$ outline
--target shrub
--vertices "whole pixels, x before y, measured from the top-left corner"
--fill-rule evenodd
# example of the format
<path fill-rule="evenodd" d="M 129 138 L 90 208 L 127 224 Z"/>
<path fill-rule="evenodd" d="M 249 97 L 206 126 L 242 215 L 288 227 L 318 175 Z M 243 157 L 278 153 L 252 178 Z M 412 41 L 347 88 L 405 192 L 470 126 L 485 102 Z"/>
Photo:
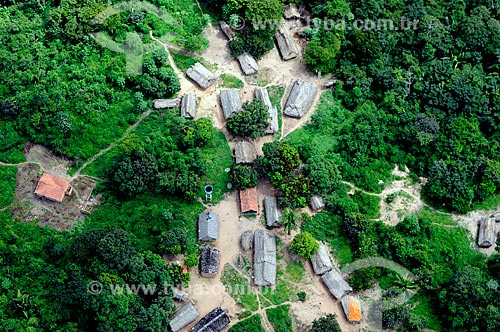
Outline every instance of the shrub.
<path fill-rule="evenodd" d="M 311 258 L 317 251 L 319 247 L 318 243 L 309 232 L 301 232 L 295 236 L 290 245 L 291 250 L 296 254 L 306 260 Z"/>
<path fill-rule="evenodd" d="M 252 166 L 244 165 L 236 165 L 231 169 L 230 176 L 230 180 L 234 187 L 239 190 L 243 190 L 248 188 L 252 188 L 256 186 L 258 182 L 258 173 Z"/>
<path fill-rule="evenodd" d="M 307 295 L 307 293 L 303 291 L 299 292 L 297 294 L 298 299 L 303 302 L 305 302 Z"/>
<path fill-rule="evenodd" d="M 341 329 L 336 319 L 336 315 L 334 314 L 328 314 L 318 319 L 313 321 L 313 324 L 311 329 L 310 332 L 341 332 Z"/>
<path fill-rule="evenodd" d="M 234 136 L 238 136 L 255 138 L 264 136 L 265 132 L 264 132 L 269 123 L 269 115 L 268 111 L 264 105 L 260 100 L 256 99 L 251 102 L 245 102 L 242 106 L 242 111 L 239 113 L 232 116 L 227 122 L 227 128 L 230 134 Z"/>

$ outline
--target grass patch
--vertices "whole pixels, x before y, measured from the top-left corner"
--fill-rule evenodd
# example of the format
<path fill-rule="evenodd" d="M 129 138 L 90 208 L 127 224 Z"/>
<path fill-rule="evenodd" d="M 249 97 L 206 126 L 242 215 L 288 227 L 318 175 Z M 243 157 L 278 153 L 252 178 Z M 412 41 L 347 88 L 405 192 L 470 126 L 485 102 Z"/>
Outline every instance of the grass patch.
<path fill-rule="evenodd" d="M 425 220 L 428 220 L 433 223 L 445 225 L 457 225 L 455 224 L 457 223 L 452 220 L 451 215 L 446 214 L 438 213 L 432 210 L 427 207 L 423 207 L 418 213 L 418 217 Z"/>
<path fill-rule="evenodd" d="M 418 304 L 410 311 L 415 315 L 420 316 L 425 318 L 427 322 L 427 328 L 430 330 L 439 331 L 443 330 L 440 321 L 440 317 L 438 313 L 432 305 L 431 298 L 427 296 L 417 294 L 413 297 L 411 299 L 409 303 L 412 304 Z"/>
<path fill-rule="evenodd" d="M 202 59 L 198 57 L 190 55 L 188 55 L 182 52 L 173 50 L 169 50 L 170 53 L 177 67 L 183 72 L 185 72 L 192 66 L 197 62 L 199 62 L 205 66 L 206 68 L 209 64 L 207 63 Z"/>
<path fill-rule="evenodd" d="M 352 195 L 352 199 L 358 206 L 361 213 L 372 219 L 376 219 L 380 217 L 380 201 L 381 201 L 380 197 L 366 194 L 358 190 Z"/>
<path fill-rule="evenodd" d="M 500 209 L 500 195 L 496 195 L 498 196 L 490 196 L 483 201 L 479 203 L 474 206 L 474 210 L 495 210 Z"/>
<path fill-rule="evenodd" d="M 220 75 L 221 83 L 220 87 L 229 88 L 234 88 L 239 89 L 243 88 L 244 84 L 239 78 L 230 74 L 229 74 L 224 73 Z"/>
<path fill-rule="evenodd" d="M 305 273 L 305 269 L 302 263 L 300 262 L 294 261 L 296 262 L 288 262 L 286 268 L 286 274 L 290 281 L 297 283 L 298 283 L 302 280 Z"/>
<path fill-rule="evenodd" d="M 274 289 L 269 287 L 261 287 L 259 291 L 259 295 L 261 303 L 263 298 L 267 300 L 266 306 L 274 305 L 278 305 L 290 301 L 295 296 L 297 291 L 296 288 L 285 281 L 284 278 L 280 278 L 283 274 L 283 272 L 278 271 L 277 275 L 278 279 L 277 283 Z"/>
<path fill-rule="evenodd" d="M 228 289 L 230 295 L 231 295 L 238 305 L 245 309 L 255 311 L 259 309 L 259 306 L 256 294 L 255 294 L 250 285 L 248 280 L 230 265 L 226 264 L 223 270 L 221 279 L 223 283 Z"/>
<path fill-rule="evenodd" d="M 17 171 L 17 167 L 6 167 L 0 166 L 0 192 L 2 193 L 0 196 L 0 208 L 3 208 L 7 206 L 12 203 L 15 198 L 15 194 Z"/>
<path fill-rule="evenodd" d="M 292 327 L 292 320 L 289 313 L 290 305 L 285 305 L 283 306 L 279 306 L 275 308 L 267 309 L 266 312 L 267 317 L 276 332 L 293 332 Z"/>
<path fill-rule="evenodd" d="M 228 332 L 265 332 L 265 331 L 262 326 L 262 320 L 261 315 L 257 314 L 247 319 L 241 321 L 237 323 L 228 330 Z"/>

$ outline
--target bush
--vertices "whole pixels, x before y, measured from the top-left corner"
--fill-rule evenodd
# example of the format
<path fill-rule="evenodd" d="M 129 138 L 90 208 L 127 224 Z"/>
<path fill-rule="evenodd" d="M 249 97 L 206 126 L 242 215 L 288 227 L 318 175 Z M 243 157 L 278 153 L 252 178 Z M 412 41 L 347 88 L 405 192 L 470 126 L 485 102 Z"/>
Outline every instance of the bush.
<path fill-rule="evenodd" d="M 236 165 L 231 169 L 230 176 L 230 180 L 234 187 L 239 190 L 256 187 L 258 183 L 258 173 L 252 166 L 246 165 Z"/>
<path fill-rule="evenodd" d="M 187 235 L 184 229 L 180 228 L 176 228 L 162 233 L 159 237 L 158 241 L 159 243 L 158 248 L 159 246 L 160 251 L 169 254 L 178 254 L 185 251 L 187 243 Z"/>
<path fill-rule="evenodd" d="M 269 115 L 268 111 L 262 102 L 258 99 L 255 99 L 251 102 L 245 102 L 242 106 L 242 111 L 239 113 L 232 116 L 227 122 L 227 128 L 230 134 L 234 136 L 248 137 L 255 138 L 264 136 L 265 130 L 269 124 Z"/>
<path fill-rule="evenodd" d="M 305 302 L 306 301 L 307 293 L 303 291 L 299 292 L 297 294 L 298 299 L 302 302 Z"/>
<path fill-rule="evenodd" d="M 295 236 L 290 245 L 291 250 L 296 254 L 306 260 L 310 259 L 317 251 L 319 247 L 318 243 L 309 232 L 301 232 Z"/>
<path fill-rule="evenodd" d="M 313 321 L 313 324 L 311 329 L 310 332 L 341 332 L 341 329 L 336 319 L 336 315 L 334 314 L 329 314 L 324 316 L 319 319 Z"/>
<path fill-rule="evenodd" d="M 265 310 L 269 321 L 273 327 L 275 332 L 293 332 L 292 327 L 292 320 L 289 314 L 289 310 L 290 306 L 289 305 L 285 305 Z"/>

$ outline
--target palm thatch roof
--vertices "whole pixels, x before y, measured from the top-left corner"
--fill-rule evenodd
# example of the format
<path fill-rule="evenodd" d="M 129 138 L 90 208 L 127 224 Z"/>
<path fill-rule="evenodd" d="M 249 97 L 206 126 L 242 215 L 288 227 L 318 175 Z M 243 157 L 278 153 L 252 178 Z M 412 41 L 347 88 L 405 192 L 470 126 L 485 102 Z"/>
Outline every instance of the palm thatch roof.
<path fill-rule="evenodd" d="M 206 277 L 214 277 L 219 273 L 220 250 L 210 247 L 206 247 L 202 249 L 200 257 L 200 272 L 201 276 Z"/>
<path fill-rule="evenodd" d="M 259 67 L 255 59 L 248 53 L 243 53 L 243 54 L 237 57 L 237 59 L 239 62 L 241 68 L 245 75 L 251 75 L 256 73 L 259 71 Z"/>
<path fill-rule="evenodd" d="M 479 220 L 478 241 L 478 245 L 481 247 L 489 247 L 495 244 L 496 238 L 496 227 L 494 218 L 488 218 L 484 217 Z"/>
<path fill-rule="evenodd" d="M 284 28 L 281 28 L 276 31 L 275 37 L 277 44 L 278 49 L 281 55 L 283 60 L 286 61 L 290 60 L 298 56 L 299 51 L 288 29 Z"/>
<path fill-rule="evenodd" d="M 270 286 L 275 285 L 276 281 L 276 244 L 275 235 L 271 232 L 260 230 L 256 230 L 254 236 L 254 283 L 258 286 Z"/>
<path fill-rule="evenodd" d="M 296 3 L 289 3 L 289 4 L 285 6 L 284 17 L 287 19 L 291 19 L 300 18 L 301 16 L 299 9 Z"/>
<path fill-rule="evenodd" d="M 181 104 L 181 116 L 188 119 L 194 119 L 196 115 L 196 94 L 194 93 L 188 93 L 183 96 Z"/>
<path fill-rule="evenodd" d="M 202 89 L 206 89 L 215 83 L 218 78 L 215 74 L 210 71 L 200 63 L 196 62 L 192 67 L 187 70 L 186 75 L 192 80 L 198 84 Z"/>
<path fill-rule="evenodd" d="M 192 303 L 189 303 L 184 306 L 175 312 L 174 316 L 170 320 L 169 326 L 172 332 L 176 332 L 180 330 L 194 321 L 200 315 Z"/>
<path fill-rule="evenodd" d="M 198 223 L 198 239 L 201 241 L 215 241 L 218 239 L 219 231 L 219 218 L 217 213 L 208 211 L 199 214 Z"/>
<path fill-rule="evenodd" d="M 359 297 L 356 295 L 349 295 L 344 297 L 341 301 L 342 307 L 345 314 L 347 320 L 352 323 L 358 323 L 361 321 L 362 317 L 361 303 Z"/>
<path fill-rule="evenodd" d="M 300 118 L 308 111 L 312 104 L 317 92 L 317 87 L 315 84 L 299 79 L 294 84 L 287 100 L 284 111 L 284 114 L 291 117 Z"/>
<path fill-rule="evenodd" d="M 320 244 L 319 248 L 315 255 L 311 258 L 311 262 L 313 267 L 313 269 L 316 275 L 322 275 L 327 272 L 331 271 L 333 269 L 333 265 L 328 254 L 328 250 L 324 244 Z"/>
<path fill-rule="evenodd" d="M 280 219 L 282 215 L 277 203 L 277 200 L 275 196 L 265 196 L 264 201 L 265 216 L 266 222 L 267 227 L 279 227 L 281 226 L 280 221 Z"/>
<path fill-rule="evenodd" d="M 253 238 L 253 231 L 249 230 L 246 231 L 241 234 L 241 246 L 244 251 L 245 251 L 249 250 L 252 246 Z"/>
<path fill-rule="evenodd" d="M 321 210 L 324 209 L 325 205 L 325 204 L 321 196 L 319 195 L 313 195 L 311 199 L 310 206 L 311 204 L 311 209 L 316 212 Z"/>
<path fill-rule="evenodd" d="M 222 31 L 227 38 L 228 40 L 232 40 L 235 36 L 235 34 L 231 27 L 224 21 L 220 21 L 219 24 Z"/>
<path fill-rule="evenodd" d="M 496 221 L 494 222 L 500 222 L 500 212 L 499 212 L 492 214 L 491 217 L 492 218 Z"/>
<path fill-rule="evenodd" d="M 159 109 L 174 108 L 179 107 L 180 101 L 180 99 L 179 98 L 175 98 L 173 99 L 157 99 L 153 100 L 153 106 L 155 109 Z"/>
<path fill-rule="evenodd" d="M 270 100 L 267 88 L 263 88 L 257 87 L 255 90 L 255 97 L 262 101 L 262 102 L 268 110 L 270 119 L 269 125 L 265 130 L 265 134 L 273 134 L 277 133 L 279 129 L 278 118 L 278 113 L 277 108 L 273 106 Z"/>
<path fill-rule="evenodd" d="M 245 141 L 241 141 L 236 144 L 234 149 L 235 163 L 238 164 L 249 164 L 253 163 L 257 156 L 257 152 L 255 147 L 251 142 Z"/>
<path fill-rule="evenodd" d="M 201 319 L 196 325 L 191 328 L 191 332 L 218 332 L 228 325 L 229 325 L 230 321 L 229 316 L 219 307 L 217 307 Z"/>
<path fill-rule="evenodd" d="M 322 275 L 321 279 L 330 292 L 337 300 L 342 298 L 345 294 L 353 290 L 349 285 L 343 278 L 339 271 L 334 268 L 326 273 Z"/>
<path fill-rule="evenodd" d="M 242 109 L 241 100 L 240 101 L 239 91 L 236 89 L 225 89 L 220 91 L 220 100 L 223 113 L 225 119 L 229 119 L 235 114 L 239 113 Z"/>

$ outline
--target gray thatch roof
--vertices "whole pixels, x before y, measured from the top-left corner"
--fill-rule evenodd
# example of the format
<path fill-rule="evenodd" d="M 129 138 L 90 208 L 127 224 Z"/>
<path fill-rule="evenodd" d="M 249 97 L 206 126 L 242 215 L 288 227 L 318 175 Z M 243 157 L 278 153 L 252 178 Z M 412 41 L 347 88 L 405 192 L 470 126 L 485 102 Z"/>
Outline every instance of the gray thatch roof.
<path fill-rule="evenodd" d="M 495 220 L 495 222 L 500 222 L 500 212 L 498 212 L 493 214 L 492 213 L 491 218 Z"/>
<path fill-rule="evenodd" d="M 256 159 L 257 153 L 254 145 L 251 143 L 247 141 L 241 141 L 236 144 L 234 149 L 235 163 L 238 164 L 251 164 Z"/>
<path fill-rule="evenodd" d="M 285 6 L 284 15 L 285 18 L 288 19 L 300 18 L 301 16 L 298 6 L 294 3 L 291 3 Z"/>
<path fill-rule="evenodd" d="M 222 31 L 226 37 L 230 40 L 232 40 L 235 36 L 235 34 L 231 27 L 224 21 L 220 21 L 219 24 Z"/>
<path fill-rule="evenodd" d="M 175 98 L 173 99 L 157 99 L 153 100 L 153 106 L 155 109 L 159 109 L 174 108 L 179 107 L 180 101 L 180 99 L 179 98 Z"/>
<path fill-rule="evenodd" d="M 275 235 L 271 232 L 260 230 L 256 230 L 254 236 L 254 283 L 258 286 L 270 286 L 275 285 L 276 281 L 276 244 Z"/>
<path fill-rule="evenodd" d="M 327 287 L 330 292 L 337 300 L 343 297 L 347 293 L 352 291 L 352 289 L 349 285 L 343 278 L 339 271 L 334 268 L 323 275 L 321 278 Z"/>
<path fill-rule="evenodd" d="M 284 28 L 281 28 L 276 31 L 275 37 L 279 51 L 281 55 L 283 60 L 286 61 L 294 58 L 298 56 L 299 51 L 288 29 Z"/>
<path fill-rule="evenodd" d="M 313 195 L 311 199 L 311 200 L 310 204 L 313 211 L 317 211 L 322 210 L 325 206 L 325 204 L 321 196 L 319 195 Z"/>
<path fill-rule="evenodd" d="M 359 323 L 361 321 L 362 317 L 361 301 L 357 295 L 349 295 L 344 297 L 341 301 L 342 307 L 345 314 L 346 318 L 349 322 L 355 323 Z"/>
<path fill-rule="evenodd" d="M 333 265 L 328 254 L 327 248 L 324 244 L 320 244 L 318 251 L 316 253 L 311 259 L 313 269 L 316 275 L 322 275 L 327 272 L 331 271 L 333 269 Z"/>
<path fill-rule="evenodd" d="M 215 83 L 218 77 L 201 64 L 197 62 L 192 67 L 188 69 L 186 74 L 189 78 L 197 83 L 202 89 L 206 89 Z"/>
<path fill-rule="evenodd" d="M 189 301 L 189 295 L 185 292 L 175 287 L 171 287 L 170 289 L 172 290 L 172 297 L 173 299 L 178 301 L 185 302 Z"/>
<path fill-rule="evenodd" d="M 198 239 L 201 241 L 215 241 L 218 239 L 219 231 L 219 219 L 217 213 L 206 211 L 199 215 L 198 222 Z"/>
<path fill-rule="evenodd" d="M 183 96 L 181 104 L 181 116 L 188 119 L 194 119 L 196 115 L 196 97 L 195 93 L 188 93 Z"/>
<path fill-rule="evenodd" d="M 225 89 L 220 91 L 220 100 L 223 113 L 224 117 L 228 119 L 241 111 L 242 107 L 240 99 L 239 92 L 237 89 Z"/>
<path fill-rule="evenodd" d="M 275 196 L 265 196 L 264 201 L 265 216 L 266 222 L 267 227 L 279 227 L 281 226 L 280 221 L 280 219 L 282 215 L 280 210 L 278 207 L 277 200 Z"/>
<path fill-rule="evenodd" d="M 269 125 L 264 132 L 267 134 L 273 134 L 277 133 L 279 129 L 278 120 L 278 113 L 277 108 L 273 106 L 270 100 L 267 89 L 259 87 L 255 89 L 255 97 L 262 101 L 262 102 L 268 110 L 270 118 Z"/>
<path fill-rule="evenodd" d="M 260 70 L 259 69 L 258 65 L 255 59 L 248 53 L 245 53 L 237 57 L 237 59 L 239 62 L 241 68 L 245 75 L 251 75 L 256 73 Z"/>
<path fill-rule="evenodd" d="M 210 247 L 206 247 L 202 249 L 200 257 L 200 272 L 201 276 L 208 277 L 213 277 L 217 275 L 219 270 L 220 250 Z"/>
<path fill-rule="evenodd" d="M 243 232 L 241 236 L 241 246 L 244 251 L 245 251 L 249 250 L 252 246 L 253 238 L 253 231 L 249 230 L 244 232 Z"/>
<path fill-rule="evenodd" d="M 229 325 L 230 321 L 229 316 L 219 307 L 217 307 L 201 319 L 196 325 L 192 327 L 191 332 L 218 332 L 228 325 Z"/>
<path fill-rule="evenodd" d="M 317 92 L 317 86 L 311 83 L 298 79 L 294 84 L 288 98 L 285 106 L 284 113 L 289 116 L 299 118 L 303 116 L 307 112 L 311 106 Z"/>
<path fill-rule="evenodd" d="M 200 315 L 192 303 L 189 303 L 184 306 L 175 312 L 175 313 L 171 319 L 169 324 L 170 328 L 173 332 L 177 332 L 194 321 Z"/>
<path fill-rule="evenodd" d="M 494 218 L 488 218 L 484 217 L 479 220 L 478 243 L 479 247 L 489 247 L 495 244 L 496 236 L 496 227 Z"/>

